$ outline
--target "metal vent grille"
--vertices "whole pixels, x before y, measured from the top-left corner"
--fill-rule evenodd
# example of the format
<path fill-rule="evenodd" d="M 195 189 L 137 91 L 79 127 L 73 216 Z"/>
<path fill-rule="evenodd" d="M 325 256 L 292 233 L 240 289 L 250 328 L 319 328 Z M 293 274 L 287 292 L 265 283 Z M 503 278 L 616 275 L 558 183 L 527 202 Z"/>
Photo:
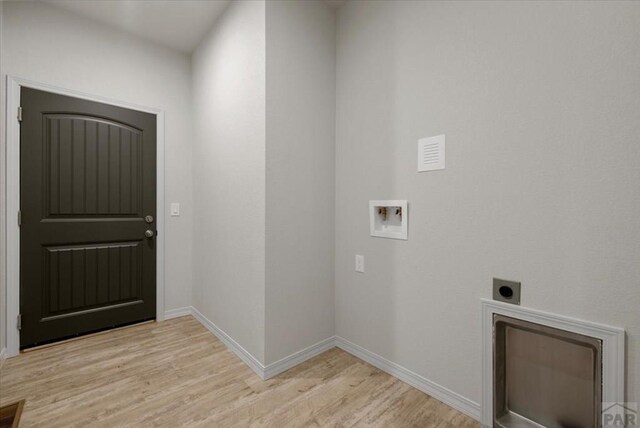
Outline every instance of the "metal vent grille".
<path fill-rule="evenodd" d="M 445 167 L 445 134 L 433 137 L 425 138 L 418 140 L 418 172 L 437 170 L 444 169 Z"/>

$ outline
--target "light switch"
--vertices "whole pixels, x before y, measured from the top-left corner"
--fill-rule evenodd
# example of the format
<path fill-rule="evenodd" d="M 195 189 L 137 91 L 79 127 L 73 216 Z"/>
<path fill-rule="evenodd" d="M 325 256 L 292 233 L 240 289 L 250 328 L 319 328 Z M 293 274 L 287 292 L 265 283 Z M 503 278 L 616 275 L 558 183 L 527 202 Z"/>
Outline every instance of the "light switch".
<path fill-rule="evenodd" d="M 170 207 L 171 212 L 171 216 L 180 216 L 180 204 L 178 203 L 171 203 L 171 209 Z"/>
<path fill-rule="evenodd" d="M 364 273 L 365 269 L 364 264 L 364 256 L 362 255 L 356 255 L 355 258 L 355 268 L 356 272 Z"/>

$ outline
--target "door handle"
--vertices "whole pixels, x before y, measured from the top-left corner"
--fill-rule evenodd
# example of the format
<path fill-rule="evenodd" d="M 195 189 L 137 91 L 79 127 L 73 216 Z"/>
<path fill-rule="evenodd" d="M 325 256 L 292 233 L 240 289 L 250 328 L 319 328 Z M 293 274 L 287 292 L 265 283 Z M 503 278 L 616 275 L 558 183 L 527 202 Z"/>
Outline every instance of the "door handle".
<path fill-rule="evenodd" d="M 148 238 L 152 238 L 154 236 L 154 232 L 151 230 L 149 229 L 145 231 L 145 236 Z"/>

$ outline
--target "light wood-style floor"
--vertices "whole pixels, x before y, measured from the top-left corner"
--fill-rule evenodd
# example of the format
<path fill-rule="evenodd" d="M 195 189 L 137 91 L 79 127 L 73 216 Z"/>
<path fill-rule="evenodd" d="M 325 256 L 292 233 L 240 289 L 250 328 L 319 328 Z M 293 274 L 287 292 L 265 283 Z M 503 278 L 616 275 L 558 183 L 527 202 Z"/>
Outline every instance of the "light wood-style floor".
<path fill-rule="evenodd" d="M 21 427 L 143 427 L 152 426 L 175 427 L 349 427 L 354 426 L 397 427 L 478 427 L 476 422 L 462 414 L 341 350 L 332 349 L 268 381 L 262 381 L 213 335 L 190 316 L 159 323 L 151 323 L 114 331 L 26 353 L 6 361 L 0 373 L 0 406 L 26 397 Z"/>

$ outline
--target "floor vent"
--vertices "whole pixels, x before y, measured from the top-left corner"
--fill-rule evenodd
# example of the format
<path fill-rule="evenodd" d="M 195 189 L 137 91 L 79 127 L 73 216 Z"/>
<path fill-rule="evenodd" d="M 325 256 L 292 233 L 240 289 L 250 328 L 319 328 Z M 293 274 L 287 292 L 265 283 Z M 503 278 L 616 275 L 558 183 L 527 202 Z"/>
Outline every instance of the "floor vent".
<path fill-rule="evenodd" d="M 25 400 L 23 400 L 4 406 L 0 407 L 0 428 L 18 428 L 23 409 L 24 408 Z"/>

